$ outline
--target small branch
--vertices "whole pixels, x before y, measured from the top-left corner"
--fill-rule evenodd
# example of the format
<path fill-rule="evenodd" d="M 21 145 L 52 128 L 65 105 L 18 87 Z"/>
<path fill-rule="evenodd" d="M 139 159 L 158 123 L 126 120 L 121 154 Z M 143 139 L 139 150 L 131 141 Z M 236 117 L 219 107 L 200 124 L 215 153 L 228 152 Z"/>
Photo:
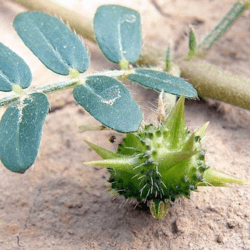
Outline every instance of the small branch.
<path fill-rule="evenodd" d="M 78 79 L 69 79 L 69 80 L 57 82 L 46 84 L 43 85 L 32 89 L 26 92 L 27 94 L 31 94 L 37 92 L 49 93 L 61 90 L 68 88 L 74 87 L 75 85 L 79 84 L 79 83 Z"/>
<path fill-rule="evenodd" d="M 221 38 L 232 25 L 243 13 L 250 5 L 250 1 L 248 0 L 239 0 L 241 1 L 237 1 L 224 17 L 221 20 L 210 33 L 208 33 L 198 46 L 198 48 L 204 52 L 204 53 L 210 49 L 215 43 L 215 42 Z"/>
<path fill-rule="evenodd" d="M 17 100 L 23 95 L 27 94 L 29 95 L 33 93 L 41 92 L 45 94 L 73 87 L 77 85 L 77 84 L 84 83 L 89 76 L 95 76 L 102 75 L 106 76 L 119 78 L 120 77 L 125 76 L 132 73 L 132 70 L 115 70 L 111 71 L 108 71 L 98 72 L 95 74 L 91 75 L 87 75 L 81 76 L 80 80 L 78 79 L 68 79 L 64 81 L 50 83 L 42 85 L 26 91 L 23 89 L 22 95 L 14 94 L 4 98 L 0 99 L 0 107 L 4 106 L 13 102 Z"/>
<path fill-rule="evenodd" d="M 72 87 L 78 84 L 79 83 L 78 80 L 74 79 L 69 79 L 69 80 L 58 82 L 51 83 L 40 86 L 37 87 L 27 91 L 23 90 L 23 94 L 21 95 L 14 94 L 4 98 L 0 99 L 0 107 L 4 106 L 13 102 L 19 99 L 22 95 L 36 93 L 36 92 L 49 93 L 64 89 Z"/>
<path fill-rule="evenodd" d="M 0 100 L 0 107 L 7 105 L 19 99 L 20 95 L 14 94 L 15 95 L 11 95 L 3 98 L 1 99 Z"/>

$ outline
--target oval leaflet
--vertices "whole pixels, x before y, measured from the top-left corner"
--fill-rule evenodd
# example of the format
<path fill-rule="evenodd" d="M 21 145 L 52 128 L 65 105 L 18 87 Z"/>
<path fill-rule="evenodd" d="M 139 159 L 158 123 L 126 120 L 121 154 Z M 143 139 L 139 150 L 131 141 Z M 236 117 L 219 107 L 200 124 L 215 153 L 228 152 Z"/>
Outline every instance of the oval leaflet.
<path fill-rule="evenodd" d="M 20 86 L 24 89 L 30 86 L 32 79 L 32 75 L 30 70 L 28 66 L 23 59 L 7 47 L 1 43 L 0 44 L 0 91 L 7 92 L 13 91 L 12 90 L 13 86 L 16 85 Z"/>
<path fill-rule="evenodd" d="M 59 19 L 42 12 L 32 11 L 19 14 L 16 17 L 13 24 L 16 31 L 25 44 L 41 61 L 45 66 L 57 74 L 68 75 L 70 69 L 77 69 L 80 73 L 84 73 L 87 69 L 89 65 L 89 59 L 88 54 L 83 44 L 77 35 L 76 35 L 64 24 Z"/>
<path fill-rule="evenodd" d="M 25 97 L 25 99 L 17 101 L 8 107 L 1 120 L 0 125 L 0 157 L 2 162 L 5 167 L 14 172 L 23 173 L 33 164 L 35 160 L 37 155 L 42 133 L 42 129 L 49 107 L 49 103 L 47 98 L 45 94 L 39 93 L 35 93 Z"/>
<path fill-rule="evenodd" d="M 140 16 L 138 12 L 134 10 L 122 6 L 114 5 L 103 5 L 98 8 L 95 15 L 94 20 L 94 28 L 96 39 L 100 48 L 106 57 L 111 61 L 115 63 L 119 63 L 122 59 L 126 59 L 128 62 L 133 63 L 138 59 L 140 54 L 142 45 L 141 24 Z"/>
<path fill-rule="evenodd" d="M 193 98 L 197 97 L 197 91 L 193 88 L 191 84 L 187 82 L 183 79 L 178 77 L 173 76 L 165 72 L 158 71 L 146 69 L 136 69 L 134 74 L 129 74 L 128 79 L 141 85 L 145 87 L 153 89 L 159 92 L 163 90 L 164 92 L 169 93 L 176 95 L 181 95 L 184 93 L 186 98 Z"/>
<path fill-rule="evenodd" d="M 77 85 L 74 89 L 73 94 L 76 101 L 88 112 L 105 126 L 120 132 L 125 133 L 134 131 L 138 130 L 142 119 L 142 115 L 139 106 L 135 102 L 127 89 L 118 81 L 113 78 L 105 76 L 92 76 L 87 78 L 85 84 Z"/>

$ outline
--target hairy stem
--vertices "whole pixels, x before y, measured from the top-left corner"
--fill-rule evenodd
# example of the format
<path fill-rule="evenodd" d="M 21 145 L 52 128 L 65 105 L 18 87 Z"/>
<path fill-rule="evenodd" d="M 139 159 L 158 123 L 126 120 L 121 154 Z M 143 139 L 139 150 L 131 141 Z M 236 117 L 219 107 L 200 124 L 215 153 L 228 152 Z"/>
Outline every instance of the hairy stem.
<path fill-rule="evenodd" d="M 215 43 L 218 39 L 219 40 L 232 25 L 242 14 L 250 5 L 250 1 L 248 0 L 241 0 L 236 2 L 228 12 L 214 28 L 210 33 L 208 33 L 198 46 L 198 48 L 204 52 L 204 53 L 210 49 Z"/>
<path fill-rule="evenodd" d="M 68 79 L 68 80 L 57 82 L 45 84 L 26 91 L 24 90 L 23 89 L 22 94 L 14 94 L 1 99 L 0 100 L 0 107 L 4 106 L 13 102 L 20 98 L 20 96 L 27 94 L 30 94 L 38 92 L 46 93 L 50 93 L 56 91 L 72 87 L 78 84 L 79 82 L 79 80 L 73 79 Z"/>
<path fill-rule="evenodd" d="M 188 61 L 183 61 L 178 64 L 182 71 L 182 76 L 186 78 L 190 81 L 201 96 L 211 98 L 233 104 L 233 105 L 240 106 L 246 109 L 250 109 L 250 80 L 239 76 L 236 76 L 217 67 L 201 60 L 190 60 Z"/>
<path fill-rule="evenodd" d="M 64 81 L 62 81 L 50 83 L 45 84 L 26 91 L 23 89 L 22 91 L 22 95 L 27 94 L 31 95 L 30 94 L 38 92 L 46 93 L 45 94 L 61 90 L 68 88 L 71 88 L 77 85 L 77 84 L 84 83 L 86 79 L 90 76 L 104 75 L 105 76 L 114 77 L 119 78 L 127 75 L 132 73 L 134 71 L 130 70 L 114 70 L 112 71 L 105 71 L 90 75 L 85 75 L 80 77 L 80 81 L 77 77 L 77 79 L 68 79 Z M 17 100 L 21 95 L 15 93 L 15 94 L 9 96 L 4 98 L 0 99 L 0 107 L 4 106 L 13 102 Z"/>
<path fill-rule="evenodd" d="M 20 95 L 14 94 L 9 96 L 8 96 L 1 99 L 0 100 L 0 107 L 7 105 L 17 100 L 19 100 L 17 99 L 21 96 Z"/>
<path fill-rule="evenodd" d="M 38 92 L 49 93 L 64 89 L 73 87 L 79 83 L 78 80 L 74 79 L 70 79 L 70 80 L 63 81 L 51 83 L 42 85 L 43 86 L 39 86 L 28 91 L 27 90 L 27 94 L 32 94 L 30 93 Z"/>

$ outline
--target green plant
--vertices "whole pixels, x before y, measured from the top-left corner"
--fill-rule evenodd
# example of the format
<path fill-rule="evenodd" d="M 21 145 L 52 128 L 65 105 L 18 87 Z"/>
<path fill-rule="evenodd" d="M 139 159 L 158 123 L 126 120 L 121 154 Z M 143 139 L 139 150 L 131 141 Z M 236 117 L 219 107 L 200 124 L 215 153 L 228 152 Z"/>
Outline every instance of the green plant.
<path fill-rule="evenodd" d="M 173 62 L 178 65 L 181 76 L 188 78 L 194 87 L 202 97 L 207 97 L 226 102 L 246 109 L 250 109 L 250 100 L 249 96 L 250 88 L 250 80 L 243 77 L 232 74 L 223 70 L 216 65 L 212 65 L 203 59 L 207 53 L 213 46 L 230 28 L 250 6 L 250 0 L 236 0 L 232 7 L 222 18 L 214 28 L 206 36 L 200 43 L 197 38 L 197 47 L 192 57 L 183 56 L 182 58 L 173 58 Z M 96 43 L 95 35 L 93 30 L 92 23 L 85 15 L 66 8 L 53 1 L 49 2 L 37 0 L 12 0 L 29 9 L 43 11 L 54 14 L 55 13 L 70 24 L 71 28 L 75 29 L 77 33 L 88 39 L 92 42 Z M 162 65 L 165 59 L 165 50 L 158 48 L 144 42 L 141 55 L 137 62 L 139 65 L 156 66 Z"/>
<path fill-rule="evenodd" d="M 30 86 L 32 78 L 29 68 L 21 58 L 4 45 L 0 43 L 0 91 L 16 93 L 0 100 L 0 106 L 10 104 L 3 116 L 0 123 L 0 157 L 3 164 L 11 171 L 23 173 L 33 164 L 36 158 L 40 142 L 43 124 L 49 109 L 49 104 L 46 94 L 55 91 L 72 87 L 75 101 L 106 127 L 127 134 L 123 142 L 118 148 L 117 153 L 110 152 L 87 141 L 89 146 L 99 154 L 105 160 L 87 163 L 108 168 L 111 176 L 109 181 L 113 190 L 126 198 L 133 198 L 151 202 L 150 208 L 153 216 L 158 219 L 165 216 L 169 203 L 182 196 L 189 197 L 191 190 L 196 190 L 198 186 L 209 185 L 220 186 L 231 182 L 245 184 L 243 181 L 211 169 L 206 165 L 204 153 L 201 143 L 207 124 L 193 134 L 186 128 L 184 113 L 184 98 L 196 98 L 197 92 L 190 84 L 180 77 L 180 68 L 171 61 L 170 50 L 169 46 L 166 55 L 166 71 L 132 67 L 137 66 L 142 46 L 140 17 L 139 13 L 131 9 L 115 5 L 106 5 L 98 8 L 94 20 L 95 37 L 101 50 L 108 60 L 118 64 L 122 70 L 102 72 L 92 75 L 82 75 L 89 67 L 89 57 L 87 51 L 77 35 L 58 19 L 47 14 L 35 11 L 19 14 L 14 21 L 14 27 L 21 39 L 41 61 L 47 68 L 60 75 L 70 76 L 65 81 L 47 84 L 25 91 Z M 142 116 L 139 107 L 123 84 L 119 80 L 128 80 L 159 92 L 159 103 L 158 126 L 149 125 L 141 126 Z M 189 55 L 186 59 L 190 60 L 197 55 L 196 40 L 193 30 L 190 30 Z M 176 106 L 176 96 L 181 96 Z M 170 102 L 166 104 L 167 97 Z"/>
<path fill-rule="evenodd" d="M 32 78 L 30 70 L 26 63 L 16 54 L 4 45 L 0 43 L 0 91 L 9 92 L 13 91 L 15 94 L 0 100 L 0 106 L 16 101 L 8 107 L 2 118 L 0 125 L 0 155 L 2 163 L 11 171 L 23 173 L 34 163 L 38 150 L 44 121 L 49 108 L 49 104 L 46 93 L 74 86 L 73 95 L 78 104 L 79 104 L 106 127 L 125 133 L 137 131 L 142 121 L 142 115 L 140 109 L 124 85 L 118 79 L 131 81 L 140 84 L 145 87 L 177 95 L 184 93 L 189 98 L 195 98 L 197 94 L 196 90 L 185 80 L 162 71 L 158 71 L 149 69 L 129 68 L 129 64 L 134 64 L 139 57 L 142 45 L 140 15 L 134 10 L 119 6 L 102 6 L 97 10 L 94 21 L 95 35 L 101 50 L 109 60 L 120 65 L 121 70 L 102 72 L 92 75 L 80 75 L 88 69 L 89 63 L 88 53 L 79 37 L 57 18 L 41 12 L 28 12 L 19 14 L 15 19 L 13 24 L 16 31 L 22 40 L 47 68 L 58 74 L 72 77 L 61 82 L 51 83 L 26 91 L 31 84 Z"/>

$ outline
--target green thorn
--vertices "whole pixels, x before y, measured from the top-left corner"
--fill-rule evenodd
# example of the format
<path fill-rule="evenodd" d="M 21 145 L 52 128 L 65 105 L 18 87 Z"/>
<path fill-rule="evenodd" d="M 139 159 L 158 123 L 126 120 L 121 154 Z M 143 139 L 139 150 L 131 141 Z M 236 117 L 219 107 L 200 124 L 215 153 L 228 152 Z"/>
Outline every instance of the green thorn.
<path fill-rule="evenodd" d="M 179 151 L 175 152 L 165 153 L 162 155 L 160 155 L 157 157 L 159 162 L 158 168 L 159 166 L 159 171 L 162 172 L 162 176 L 168 176 L 168 171 L 169 171 L 174 167 L 178 167 L 181 162 L 189 159 L 193 156 L 199 152 L 197 151 L 188 151 L 184 152 L 182 151 Z"/>
<path fill-rule="evenodd" d="M 196 52 L 196 38 L 195 33 L 193 27 L 190 27 L 189 32 L 189 56 L 194 56 Z"/>
<path fill-rule="evenodd" d="M 180 139 L 184 139 L 182 137 L 184 136 L 185 132 L 186 123 L 185 120 L 185 115 L 184 106 L 185 98 L 183 94 L 179 99 L 172 111 L 168 117 L 166 122 L 164 123 L 164 127 L 165 127 L 169 130 L 170 136 L 168 137 L 170 141 L 170 144 L 173 145 L 173 148 L 176 147 L 176 146 Z"/>
<path fill-rule="evenodd" d="M 208 126 L 210 122 L 208 122 L 206 123 L 195 132 L 196 137 L 197 136 L 200 136 L 202 138 L 203 137 Z"/>
<path fill-rule="evenodd" d="M 248 184 L 247 182 L 229 175 L 223 173 L 215 170 L 211 168 L 210 168 L 206 170 L 203 175 L 204 181 L 213 186 L 220 186 L 224 184 L 225 183 L 233 183 L 244 184 Z"/>
<path fill-rule="evenodd" d="M 102 160 L 98 161 L 84 162 L 84 164 L 89 165 L 95 165 L 101 167 L 107 168 L 122 169 L 127 169 L 131 170 L 132 168 L 137 166 L 139 163 L 137 158 L 125 157 L 127 158 L 122 158 L 110 159 Z"/>
<path fill-rule="evenodd" d="M 166 58 L 165 62 L 166 62 L 165 70 L 168 72 L 171 68 L 171 52 L 170 45 L 168 42 L 166 52 Z"/>
<path fill-rule="evenodd" d="M 188 151 L 192 151 L 194 150 L 195 138 L 196 134 L 194 132 L 189 138 L 185 144 L 182 150 L 183 152 Z"/>
<path fill-rule="evenodd" d="M 105 149 L 89 142 L 86 140 L 84 140 L 92 150 L 93 150 L 100 156 L 104 159 L 111 159 L 119 157 L 119 155 L 115 153 Z"/>

